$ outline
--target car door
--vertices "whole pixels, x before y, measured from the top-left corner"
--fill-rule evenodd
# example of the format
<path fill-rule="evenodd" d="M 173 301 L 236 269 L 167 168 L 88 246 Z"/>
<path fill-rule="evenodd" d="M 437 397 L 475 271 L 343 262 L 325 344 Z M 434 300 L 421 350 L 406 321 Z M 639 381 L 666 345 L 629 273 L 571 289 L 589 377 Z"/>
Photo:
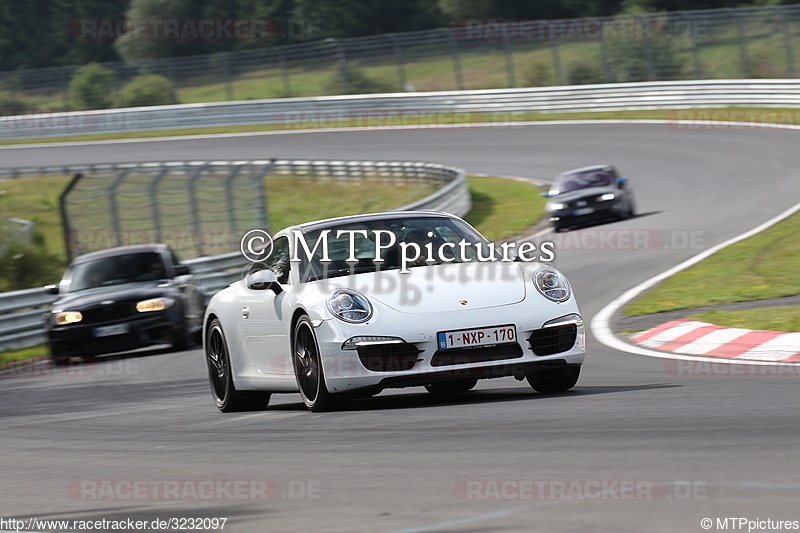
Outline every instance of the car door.
<path fill-rule="evenodd" d="M 278 295 L 272 290 L 248 290 L 241 300 L 242 352 L 248 365 L 264 375 L 294 377 L 290 354 L 290 347 L 284 305 L 288 293 L 282 290 Z M 288 285 L 290 278 L 290 260 L 288 239 L 284 237 L 274 239 L 272 254 L 264 262 L 266 267 L 275 273 L 279 283 L 283 286 Z"/>

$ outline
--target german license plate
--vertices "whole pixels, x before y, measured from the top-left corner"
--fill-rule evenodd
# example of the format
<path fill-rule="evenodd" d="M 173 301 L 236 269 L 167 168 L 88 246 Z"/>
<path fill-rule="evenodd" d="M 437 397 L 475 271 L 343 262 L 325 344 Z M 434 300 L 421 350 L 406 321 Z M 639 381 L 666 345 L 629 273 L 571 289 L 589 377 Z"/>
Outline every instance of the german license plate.
<path fill-rule="evenodd" d="M 594 208 L 590 207 L 585 207 L 587 208 L 576 209 L 573 214 L 576 216 L 579 216 L 586 215 L 594 213 Z"/>
<path fill-rule="evenodd" d="M 514 325 L 499 326 L 440 332 L 437 335 L 439 349 L 446 350 L 446 349 L 472 347 L 501 344 L 515 343 L 517 340 L 516 333 L 516 329 Z"/>
<path fill-rule="evenodd" d="M 101 337 L 124 334 L 128 333 L 130 330 L 129 324 L 119 324 L 117 325 L 113 325 L 101 327 L 94 328 L 93 333 L 93 337 Z"/>

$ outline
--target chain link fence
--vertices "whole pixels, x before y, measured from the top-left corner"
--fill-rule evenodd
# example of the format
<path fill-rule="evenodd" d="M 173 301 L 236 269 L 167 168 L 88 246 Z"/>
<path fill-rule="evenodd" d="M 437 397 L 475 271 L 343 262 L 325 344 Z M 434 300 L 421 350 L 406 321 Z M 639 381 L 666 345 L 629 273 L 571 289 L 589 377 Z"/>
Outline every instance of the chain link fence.
<path fill-rule="evenodd" d="M 102 64 L 111 72 L 106 81 L 97 83 L 93 90 L 107 95 L 112 107 L 122 105 L 121 92 L 139 74 L 155 74 L 168 79 L 177 102 L 183 103 L 366 93 L 504 88 L 577 84 L 688 79 L 771 78 L 796 77 L 800 39 L 800 5 L 689 11 L 615 17 L 545 21 L 531 20 L 466 20 L 452 28 L 345 39 L 337 39 L 216 54 Z M 0 103 L 8 113 L 77 109 L 68 87 L 78 67 L 0 72 Z"/>
<path fill-rule="evenodd" d="M 237 248 L 241 235 L 253 228 L 268 228 L 264 179 L 273 166 L 270 161 L 248 161 L 244 162 L 183 162 L 120 164 L 77 173 L 61 196 L 61 212 L 67 252 L 70 258 L 87 252 L 119 246 L 157 242 L 167 243 L 183 259 L 227 253 Z"/>

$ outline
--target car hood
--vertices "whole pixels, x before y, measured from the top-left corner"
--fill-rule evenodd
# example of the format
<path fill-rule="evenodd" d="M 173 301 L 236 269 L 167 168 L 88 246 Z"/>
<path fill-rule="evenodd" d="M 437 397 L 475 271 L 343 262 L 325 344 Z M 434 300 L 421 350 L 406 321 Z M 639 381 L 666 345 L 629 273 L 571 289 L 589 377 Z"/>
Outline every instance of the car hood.
<path fill-rule="evenodd" d="M 608 193 L 618 194 L 618 191 L 611 187 L 592 187 L 583 189 L 561 193 L 550 198 L 550 203 L 563 203 L 585 198 L 593 198 Z"/>
<path fill-rule="evenodd" d="M 447 312 L 488 308 L 517 303 L 526 297 L 526 282 L 521 263 L 505 262 L 471 262 L 458 264 L 445 264 L 411 268 L 406 275 L 397 270 L 385 271 L 378 274 L 370 273 L 354 287 L 373 300 L 400 312 L 412 314 Z"/>
<path fill-rule="evenodd" d="M 94 288 L 67 294 L 59 297 L 53 305 L 53 309 L 78 310 L 96 305 L 112 300 L 116 302 L 133 300 L 137 299 L 142 300 L 162 296 L 173 287 L 172 283 L 164 280 L 160 281 L 138 282 Z"/>

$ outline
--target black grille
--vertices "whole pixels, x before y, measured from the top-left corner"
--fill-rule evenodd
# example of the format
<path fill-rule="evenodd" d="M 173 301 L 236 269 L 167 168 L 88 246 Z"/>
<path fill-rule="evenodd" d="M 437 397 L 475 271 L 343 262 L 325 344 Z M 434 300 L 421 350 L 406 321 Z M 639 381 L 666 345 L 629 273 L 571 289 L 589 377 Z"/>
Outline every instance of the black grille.
<path fill-rule="evenodd" d="M 81 324 L 95 324 L 124 319 L 131 317 L 137 314 L 135 302 L 120 302 L 115 304 L 89 309 L 82 312 L 83 318 Z"/>
<path fill-rule="evenodd" d="M 406 371 L 411 369 L 417 361 L 420 352 L 415 345 L 406 343 L 396 343 L 392 344 L 380 344 L 364 346 L 359 346 L 357 349 L 360 360 L 363 366 L 368 370 L 375 372 L 385 372 Z"/>
<path fill-rule="evenodd" d="M 519 345 L 516 343 L 486 347 L 461 349 L 440 350 L 434 353 L 431 362 L 431 366 L 448 366 L 508 359 L 512 359 L 522 357 L 523 353 Z"/>
<path fill-rule="evenodd" d="M 529 340 L 531 348 L 535 354 L 539 356 L 550 355 L 570 350 L 575 344 L 577 333 L 577 326 L 574 324 L 544 328 L 533 332 Z"/>

